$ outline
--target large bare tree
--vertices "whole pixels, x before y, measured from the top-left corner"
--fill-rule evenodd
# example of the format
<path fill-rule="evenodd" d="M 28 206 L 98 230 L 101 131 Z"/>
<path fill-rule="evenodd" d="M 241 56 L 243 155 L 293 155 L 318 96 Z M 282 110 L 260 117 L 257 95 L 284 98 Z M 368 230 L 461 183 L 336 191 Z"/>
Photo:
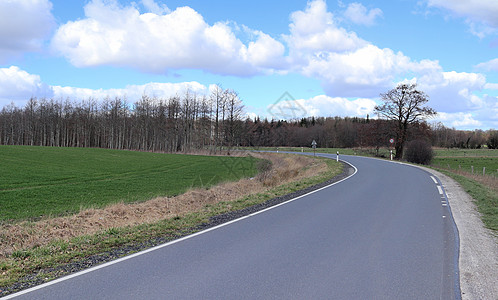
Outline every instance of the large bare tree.
<path fill-rule="evenodd" d="M 423 92 L 416 89 L 416 84 L 399 84 L 396 88 L 392 89 L 386 93 L 382 93 L 381 96 L 383 104 L 375 107 L 375 110 L 380 117 L 384 117 L 394 122 L 396 126 L 395 131 L 396 137 L 395 141 L 396 159 L 401 159 L 403 156 L 403 151 L 407 136 L 409 126 L 426 118 L 432 117 L 437 114 L 435 110 L 424 105 L 429 101 L 429 97 Z"/>

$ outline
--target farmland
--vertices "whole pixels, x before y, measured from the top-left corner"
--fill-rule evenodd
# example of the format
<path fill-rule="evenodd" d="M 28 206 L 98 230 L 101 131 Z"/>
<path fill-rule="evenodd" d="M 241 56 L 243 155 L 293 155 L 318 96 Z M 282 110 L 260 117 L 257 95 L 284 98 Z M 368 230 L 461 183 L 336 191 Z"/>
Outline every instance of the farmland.
<path fill-rule="evenodd" d="M 192 187 L 208 187 L 221 182 L 253 176 L 257 173 L 255 157 L 220 157 L 153 153 L 104 149 L 36 147 L 28 146 L 0 146 L 0 221 L 35 219 L 42 217 L 63 215 L 75 213 L 85 208 L 100 208 L 112 203 L 122 202 L 126 203 L 143 201 L 159 196 L 172 196 L 180 194 Z"/>

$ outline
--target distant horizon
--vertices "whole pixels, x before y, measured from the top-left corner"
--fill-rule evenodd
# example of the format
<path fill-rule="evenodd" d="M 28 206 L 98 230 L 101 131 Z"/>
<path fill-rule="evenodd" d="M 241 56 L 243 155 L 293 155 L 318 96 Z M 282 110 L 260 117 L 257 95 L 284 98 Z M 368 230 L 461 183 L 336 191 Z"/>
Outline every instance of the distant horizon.
<path fill-rule="evenodd" d="M 206 97 L 215 86 L 234 90 L 243 102 L 247 116 L 280 119 L 278 110 L 284 105 L 299 117 L 375 117 L 374 107 L 380 103 L 380 96 L 400 83 L 416 83 L 430 98 L 428 105 L 438 111 L 438 116 L 427 123 L 440 122 L 449 128 L 460 130 L 498 130 L 498 4 L 494 1 L 458 3 L 448 0 L 397 1 L 390 3 L 383 1 L 357 1 L 293 0 L 269 3 L 261 0 L 246 2 L 192 0 L 187 3 L 179 0 L 91 0 L 84 3 L 59 0 L 18 0 L 0 3 L 0 70 L 0 109 L 13 103 L 20 109 L 31 98 L 87 100 L 122 97 L 133 103 L 143 95 L 165 99 L 188 92 Z"/>

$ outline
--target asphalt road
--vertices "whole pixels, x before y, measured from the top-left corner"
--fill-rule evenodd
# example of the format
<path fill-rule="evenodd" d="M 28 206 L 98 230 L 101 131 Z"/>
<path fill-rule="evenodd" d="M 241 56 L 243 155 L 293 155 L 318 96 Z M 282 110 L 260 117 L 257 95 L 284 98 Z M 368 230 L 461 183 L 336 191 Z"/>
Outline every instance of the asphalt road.
<path fill-rule="evenodd" d="M 414 167 L 367 158 L 341 156 L 357 168 L 357 173 L 348 179 L 285 204 L 194 236 L 118 262 L 95 268 L 20 295 L 15 299 L 452 299 L 459 298 L 457 232 L 442 190 L 429 173 Z"/>

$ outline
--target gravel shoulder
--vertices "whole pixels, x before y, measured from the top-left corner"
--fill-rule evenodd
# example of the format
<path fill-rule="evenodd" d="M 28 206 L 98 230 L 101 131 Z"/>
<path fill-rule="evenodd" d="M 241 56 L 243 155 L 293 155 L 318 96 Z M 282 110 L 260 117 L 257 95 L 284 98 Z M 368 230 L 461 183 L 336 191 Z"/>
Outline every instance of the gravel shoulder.
<path fill-rule="evenodd" d="M 428 172 L 433 174 L 439 178 L 447 195 L 448 201 L 450 205 L 452 214 L 459 232 L 460 248 L 459 262 L 460 278 L 460 286 L 462 295 L 462 299 L 498 299 L 498 237 L 492 230 L 485 228 L 473 199 L 469 196 L 457 182 L 451 178 L 439 172 L 425 167 L 420 167 Z"/>

